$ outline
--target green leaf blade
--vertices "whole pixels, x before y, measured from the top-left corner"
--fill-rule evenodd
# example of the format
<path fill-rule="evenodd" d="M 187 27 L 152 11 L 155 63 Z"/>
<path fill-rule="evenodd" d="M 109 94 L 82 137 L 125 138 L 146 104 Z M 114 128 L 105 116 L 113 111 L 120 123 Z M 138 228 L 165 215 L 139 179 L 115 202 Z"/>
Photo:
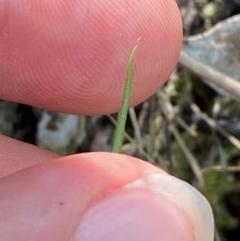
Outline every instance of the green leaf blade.
<path fill-rule="evenodd" d="M 117 125 L 114 137 L 112 152 L 116 153 L 120 153 L 124 136 L 126 122 L 130 99 L 132 83 L 133 73 L 133 66 L 135 53 L 137 49 L 140 38 L 137 41 L 137 43 L 133 49 L 130 55 L 128 63 L 127 73 L 126 80 L 121 108 L 120 112 L 119 112 L 117 121 Z"/>

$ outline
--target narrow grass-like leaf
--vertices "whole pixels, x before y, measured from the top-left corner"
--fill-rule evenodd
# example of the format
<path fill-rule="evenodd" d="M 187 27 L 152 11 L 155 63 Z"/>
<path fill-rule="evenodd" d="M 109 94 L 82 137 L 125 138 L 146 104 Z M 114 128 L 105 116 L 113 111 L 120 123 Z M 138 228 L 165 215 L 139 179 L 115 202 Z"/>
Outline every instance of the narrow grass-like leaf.
<path fill-rule="evenodd" d="M 117 125 L 114 137 L 112 152 L 119 153 L 121 150 L 124 134 L 126 121 L 129 105 L 131 91 L 133 72 L 133 67 L 134 57 L 140 38 L 139 38 L 136 45 L 133 49 L 130 56 L 128 63 L 127 73 L 126 80 L 123 97 L 121 108 L 121 109 L 118 115 Z"/>

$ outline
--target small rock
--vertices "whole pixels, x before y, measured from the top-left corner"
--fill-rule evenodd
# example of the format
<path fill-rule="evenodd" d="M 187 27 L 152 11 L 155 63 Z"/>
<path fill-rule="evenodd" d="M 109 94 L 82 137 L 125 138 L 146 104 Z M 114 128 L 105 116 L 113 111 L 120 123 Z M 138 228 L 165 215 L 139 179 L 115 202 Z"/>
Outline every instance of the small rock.
<path fill-rule="evenodd" d="M 38 146 L 43 148 L 54 152 L 58 154 L 63 155 L 73 154 L 77 152 L 77 150 L 86 137 L 85 126 L 86 121 L 84 117 L 80 116 L 72 115 L 43 111 L 39 122 L 37 126 L 37 142 Z"/>

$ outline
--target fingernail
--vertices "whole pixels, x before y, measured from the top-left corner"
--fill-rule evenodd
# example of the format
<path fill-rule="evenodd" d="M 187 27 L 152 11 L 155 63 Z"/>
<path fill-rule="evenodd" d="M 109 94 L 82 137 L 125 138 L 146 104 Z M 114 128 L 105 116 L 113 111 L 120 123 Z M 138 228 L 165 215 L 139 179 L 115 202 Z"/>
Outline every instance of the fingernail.
<path fill-rule="evenodd" d="M 171 176 L 163 174 L 150 174 L 118 189 L 107 194 L 100 200 L 91 206 L 82 218 L 75 234 L 74 241 L 108 241 L 112 240 L 117 241 L 160 241 L 213 241 L 213 221 L 211 209 L 207 201 L 201 194 L 188 184 Z"/>

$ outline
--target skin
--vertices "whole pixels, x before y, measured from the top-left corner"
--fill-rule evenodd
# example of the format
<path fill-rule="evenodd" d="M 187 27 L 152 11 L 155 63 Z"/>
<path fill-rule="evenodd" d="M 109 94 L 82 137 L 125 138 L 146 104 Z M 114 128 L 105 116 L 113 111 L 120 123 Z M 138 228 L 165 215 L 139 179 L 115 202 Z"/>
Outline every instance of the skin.
<path fill-rule="evenodd" d="M 70 0 L 66 1 L 52 0 L 35 1 L 31 0 L 0 0 L 1 5 L 0 14 L 0 98 L 49 110 L 74 114 L 91 115 L 117 112 L 120 107 L 129 55 L 139 36 L 141 40 L 135 58 L 133 88 L 131 99 L 132 106 L 142 102 L 163 85 L 176 64 L 181 47 L 182 29 L 180 16 L 174 0 L 161 1 L 155 0 L 123 0 L 119 1 L 101 0 Z M 109 191 L 128 183 L 148 173 L 163 171 L 138 159 L 122 155 L 107 153 L 91 153 L 59 158 L 56 154 L 45 151 L 33 146 L 0 135 L 0 217 L 14 217 L 18 210 L 24 210 L 22 216 L 23 222 L 9 218 L 4 225 L 0 222 L 1 236 L 8 241 L 16 240 L 16 235 L 24 240 L 42 240 L 41 233 L 44 231 L 49 240 L 68 240 L 73 231 L 71 227 L 76 223 L 73 213 L 78 209 L 80 216 L 84 214 L 85 209 L 98 197 Z M 66 202 L 70 203 L 69 208 L 59 212 L 60 217 L 54 215 L 47 221 L 48 229 L 44 230 L 40 223 L 32 221 L 30 217 L 34 209 L 28 210 L 24 209 L 26 203 L 33 206 L 38 202 L 46 203 L 55 195 L 63 195 Z M 1 208 L 7 202 L 9 208 Z M 189 230 L 189 237 L 193 235 Z M 54 175 L 55 181 L 51 182 Z"/>

